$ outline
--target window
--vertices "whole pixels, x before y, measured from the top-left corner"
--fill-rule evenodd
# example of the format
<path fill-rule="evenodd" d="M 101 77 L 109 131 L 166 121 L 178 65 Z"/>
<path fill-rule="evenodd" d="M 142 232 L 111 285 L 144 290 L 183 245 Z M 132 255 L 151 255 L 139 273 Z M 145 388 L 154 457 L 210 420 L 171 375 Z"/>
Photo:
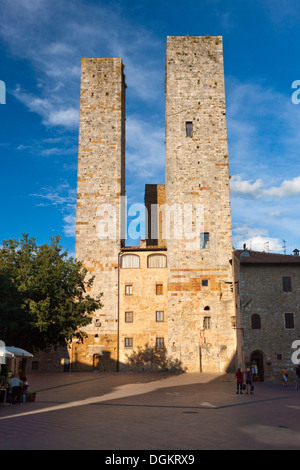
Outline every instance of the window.
<path fill-rule="evenodd" d="M 128 268 L 139 268 L 140 266 L 140 259 L 138 255 L 130 254 L 126 254 L 121 257 L 121 268 L 125 269 Z"/>
<path fill-rule="evenodd" d="M 292 290 L 291 281 L 291 277 L 282 277 L 283 289 L 284 292 L 291 292 Z"/>
<path fill-rule="evenodd" d="M 282 360 L 282 354 L 277 354 L 277 360 Z"/>
<path fill-rule="evenodd" d="M 203 249 L 208 248 L 209 238 L 209 233 L 207 232 L 205 232 L 200 234 L 200 248 Z"/>
<path fill-rule="evenodd" d="M 156 311 L 156 322 L 163 322 L 164 320 L 164 311 Z"/>
<path fill-rule="evenodd" d="M 128 323 L 132 323 L 133 321 L 133 313 L 132 311 L 129 311 L 125 312 L 125 322 Z"/>
<path fill-rule="evenodd" d="M 191 122 L 186 122 L 186 137 L 188 137 L 192 136 L 193 128 L 193 123 Z"/>
<path fill-rule="evenodd" d="M 133 346 L 133 339 L 132 337 L 130 338 L 125 338 L 125 348 L 132 348 Z"/>
<path fill-rule="evenodd" d="M 132 295 L 132 285 L 125 285 L 125 295 Z"/>
<path fill-rule="evenodd" d="M 157 338 L 156 339 L 156 349 L 163 349 L 164 347 L 164 339 L 163 337 L 159 337 Z"/>
<path fill-rule="evenodd" d="M 285 313 L 285 328 L 288 329 L 294 329 L 294 314 L 292 313 Z"/>
<path fill-rule="evenodd" d="M 253 314 L 251 317 L 251 323 L 252 329 L 261 329 L 261 320 L 259 315 L 257 314 Z"/>
<path fill-rule="evenodd" d="M 208 280 L 202 280 L 202 286 L 208 286 Z"/>
<path fill-rule="evenodd" d="M 148 268 L 166 268 L 167 266 L 167 259 L 166 255 L 159 254 L 155 254 L 153 255 L 149 255 L 147 258 L 147 264 Z"/>
<path fill-rule="evenodd" d="M 163 295 L 163 284 L 156 284 L 156 295 Z"/>
<path fill-rule="evenodd" d="M 203 324 L 203 329 L 211 329 L 211 317 L 204 317 Z"/>
<path fill-rule="evenodd" d="M 37 361 L 32 361 L 32 370 L 38 370 L 39 368 L 39 362 Z"/>

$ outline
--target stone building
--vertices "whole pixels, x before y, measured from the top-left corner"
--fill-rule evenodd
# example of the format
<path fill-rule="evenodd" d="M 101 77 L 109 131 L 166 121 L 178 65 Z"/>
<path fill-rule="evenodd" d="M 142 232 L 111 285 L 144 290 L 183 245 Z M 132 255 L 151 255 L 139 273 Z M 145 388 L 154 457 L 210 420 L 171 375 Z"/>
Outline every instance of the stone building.
<path fill-rule="evenodd" d="M 293 342 L 299 340 L 300 272 L 300 257 L 296 249 L 295 256 L 232 250 L 232 243 L 222 37 L 167 37 L 165 84 L 165 130 L 166 138 L 165 161 L 166 176 L 165 184 L 145 184 L 145 206 L 146 238 L 137 246 L 126 246 L 125 151 L 125 77 L 122 59 L 82 59 L 76 229 L 76 258 L 84 263 L 89 276 L 94 276 L 93 297 L 103 292 L 103 307 L 93 315 L 92 322 L 85 330 L 87 337 L 83 344 L 73 341 L 67 348 L 33 358 L 32 367 L 45 370 L 101 371 L 130 370 L 176 370 L 194 372 L 231 372 L 239 365 L 257 364 L 259 380 L 280 381 L 283 368 L 287 368 L 293 379 L 295 366 L 292 360 Z"/>
<path fill-rule="evenodd" d="M 292 342 L 300 340 L 300 317 L 299 313 L 300 301 L 300 258 L 296 249 L 296 255 L 289 255 L 239 250 L 235 252 L 236 262 L 240 270 L 236 277 L 237 295 L 237 306 L 240 310 L 239 334 L 243 337 L 244 356 L 243 361 L 246 366 L 252 363 L 257 363 L 259 379 L 267 381 L 282 381 L 282 369 L 287 369 L 289 373 L 289 380 L 295 381 L 295 365 L 292 357 L 295 352 Z"/>
<path fill-rule="evenodd" d="M 165 124 L 166 142 L 166 185 L 146 185 L 145 206 L 148 211 L 147 224 L 149 233 L 141 247 L 125 247 L 124 240 L 126 214 L 124 205 L 125 181 L 125 81 L 121 59 L 82 59 L 79 142 L 76 232 L 76 257 L 95 278 L 92 295 L 103 292 L 103 308 L 94 315 L 93 322 L 85 329 L 88 336 L 83 345 L 73 341 L 71 351 L 71 370 L 89 370 L 94 367 L 101 370 L 117 370 L 130 367 L 146 368 L 157 367 L 157 350 L 167 366 L 174 365 L 191 372 L 226 372 L 234 369 L 236 362 L 236 330 L 232 327 L 236 316 L 233 281 L 231 222 L 222 41 L 221 37 L 168 37 L 166 59 L 166 120 Z"/>

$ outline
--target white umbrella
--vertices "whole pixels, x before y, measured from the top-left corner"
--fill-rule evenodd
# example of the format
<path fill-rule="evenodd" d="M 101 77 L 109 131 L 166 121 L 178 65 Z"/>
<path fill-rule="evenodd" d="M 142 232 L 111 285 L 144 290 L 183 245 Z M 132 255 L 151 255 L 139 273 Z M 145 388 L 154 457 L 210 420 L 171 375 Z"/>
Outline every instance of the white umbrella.
<path fill-rule="evenodd" d="M 0 347 L 0 357 L 5 357 L 3 356 L 13 358 L 14 356 L 14 354 L 12 352 L 8 351 L 6 347 Z"/>
<path fill-rule="evenodd" d="M 33 357 L 33 354 L 23 349 L 12 346 L 11 347 L 7 347 L 5 348 L 8 352 L 12 353 L 15 357 Z"/>

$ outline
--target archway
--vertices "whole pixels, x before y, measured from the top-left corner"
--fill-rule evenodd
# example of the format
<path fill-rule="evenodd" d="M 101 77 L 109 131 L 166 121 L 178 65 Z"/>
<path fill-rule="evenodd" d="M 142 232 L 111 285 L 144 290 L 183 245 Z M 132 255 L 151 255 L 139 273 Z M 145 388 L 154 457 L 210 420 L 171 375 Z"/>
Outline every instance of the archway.
<path fill-rule="evenodd" d="M 93 357 L 93 368 L 95 369 L 99 369 L 100 361 L 100 355 L 98 354 L 94 354 Z"/>
<path fill-rule="evenodd" d="M 262 382 L 264 381 L 264 357 L 262 352 L 259 351 L 255 351 L 251 353 L 250 360 L 251 367 L 253 366 L 257 366 L 257 376 L 252 379 Z"/>

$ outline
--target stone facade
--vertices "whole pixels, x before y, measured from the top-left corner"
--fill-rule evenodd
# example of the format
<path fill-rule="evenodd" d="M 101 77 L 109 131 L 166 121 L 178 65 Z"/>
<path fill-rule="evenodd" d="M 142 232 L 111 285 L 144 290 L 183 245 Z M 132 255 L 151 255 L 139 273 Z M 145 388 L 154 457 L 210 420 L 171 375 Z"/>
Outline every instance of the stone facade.
<path fill-rule="evenodd" d="M 165 201 L 165 185 L 161 184 L 160 185 L 152 184 L 145 184 L 145 223 L 146 245 L 151 246 L 166 247 L 166 241 L 163 237 L 163 220 Z"/>
<path fill-rule="evenodd" d="M 166 206 L 173 207 L 177 204 L 182 209 L 184 218 L 189 204 L 193 209 L 200 205 L 204 211 L 204 218 L 201 228 L 206 246 L 200 246 L 200 227 L 193 227 L 195 235 L 193 240 L 187 238 L 185 233 L 170 236 L 167 242 L 168 254 L 168 283 L 169 353 L 181 361 L 192 372 L 226 372 L 235 367 L 236 335 L 232 327 L 232 318 L 235 314 L 235 305 L 233 292 L 231 221 L 225 100 L 222 42 L 222 37 L 168 37 L 167 44 L 166 69 Z"/>
<path fill-rule="evenodd" d="M 299 313 L 300 303 L 300 256 L 285 255 L 247 251 L 237 251 L 236 255 L 240 261 L 241 325 L 244 336 L 244 356 L 245 366 L 250 365 L 253 359 L 257 362 L 260 380 L 271 381 L 281 381 L 283 368 L 288 369 L 290 382 L 295 380 L 295 365 L 292 361 L 292 354 L 296 351 L 292 347 L 292 343 L 300 339 L 300 317 Z"/>
<path fill-rule="evenodd" d="M 88 335 L 84 347 L 77 343 L 73 344 L 72 358 L 73 368 L 83 369 L 92 366 L 96 357 L 97 365 L 100 356 L 103 363 L 100 368 L 105 369 L 116 368 L 117 360 L 118 304 L 118 258 L 123 243 L 120 234 L 123 221 L 119 197 L 125 195 L 125 79 L 121 59 L 82 59 L 79 140 L 76 227 L 76 259 L 82 261 L 89 274 L 94 277 L 94 283 L 90 295 L 97 296 L 103 291 L 103 308 L 96 313 L 92 323 L 85 330 Z"/>
<path fill-rule="evenodd" d="M 138 263 L 135 268 L 120 267 L 120 275 L 119 294 L 120 298 L 119 335 L 120 369 L 126 369 L 129 363 L 131 369 L 147 370 L 152 369 L 159 369 L 160 365 L 154 361 L 158 351 L 166 360 L 167 354 L 168 336 L 167 291 L 167 258 L 165 250 L 143 248 L 129 248 L 122 251 L 121 265 L 122 267 L 126 256 L 137 256 Z M 161 264 L 161 267 L 151 267 L 154 265 Z"/>
<path fill-rule="evenodd" d="M 92 296 L 103 292 L 103 308 L 95 314 L 92 324 L 86 328 L 87 338 L 83 345 L 74 342 L 72 346 L 72 370 L 84 370 L 94 367 L 102 370 L 132 367 L 153 368 L 153 360 L 141 360 L 140 352 L 144 350 L 163 353 L 166 367 L 174 365 L 191 372 L 223 372 L 232 370 L 236 361 L 236 332 L 231 325 L 235 314 L 232 265 L 231 225 L 222 43 L 222 37 L 168 37 L 166 61 L 166 185 L 146 185 L 145 204 L 149 211 L 149 229 L 153 228 L 157 214 L 156 228 L 142 247 L 131 248 L 131 254 L 139 258 L 139 267 L 132 267 L 135 258 L 127 257 L 128 267 L 122 266 L 124 256 L 130 254 L 123 245 L 119 231 L 123 219 L 119 212 L 113 210 L 117 237 L 99 237 L 99 225 L 107 204 L 116 209 L 125 190 L 124 126 L 125 117 L 123 65 L 120 59 L 83 59 L 82 67 L 78 175 L 78 194 L 76 228 L 76 258 L 83 261 L 90 275 L 95 276 Z M 191 225 L 192 238 L 187 239 L 186 232 L 178 237 L 177 232 L 181 225 L 172 211 L 177 207 L 183 218 L 193 220 L 197 205 L 205 212 L 201 226 Z M 166 267 L 148 267 L 148 262 L 151 251 L 158 254 L 168 254 Z M 202 246 L 201 232 L 209 235 L 209 242 Z M 125 284 L 132 285 L 133 295 L 125 295 Z M 157 284 L 164 287 L 159 295 L 153 290 Z M 157 321 L 155 312 L 163 312 L 163 321 Z"/>

